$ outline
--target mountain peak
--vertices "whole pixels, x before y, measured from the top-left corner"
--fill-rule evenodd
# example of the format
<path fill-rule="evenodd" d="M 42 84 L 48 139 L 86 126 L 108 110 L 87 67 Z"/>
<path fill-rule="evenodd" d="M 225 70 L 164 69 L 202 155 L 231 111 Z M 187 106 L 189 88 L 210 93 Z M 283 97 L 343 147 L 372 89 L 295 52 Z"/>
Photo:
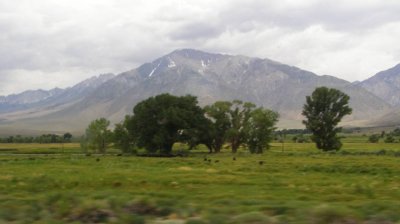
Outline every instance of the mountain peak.
<path fill-rule="evenodd" d="M 179 49 L 175 50 L 169 54 L 163 57 L 171 57 L 178 56 L 183 58 L 198 59 L 212 58 L 224 56 L 221 54 L 213 53 L 209 53 L 201 50 L 185 48 L 186 49 Z"/>
<path fill-rule="evenodd" d="M 360 83 L 361 86 L 379 97 L 389 103 L 393 106 L 400 106 L 400 96 L 399 98 L 400 90 L 400 64 L 397 65 L 387 70 L 380 72 L 368 79 Z"/>
<path fill-rule="evenodd" d="M 210 54 L 210 53 L 196 49 L 187 48 L 183 48 L 181 49 L 177 49 L 171 52 L 170 54 L 189 55 L 198 54 Z"/>
<path fill-rule="evenodd" d="M 329 76 L 318 76 L 313 73 L 295 67 L 264 59 L 239 55 L 231 55 L 211 53 L 193 49 L 178 49 L 151 62 L 144 64 L 137 68 L 118 75 L 106 74 L 91 78 L 65 90 L 55 97 L 49 97 L 33 105 L 24 105 L 10 110 L 18 112 L 3 119 L 8 122 L 21 122 L 21 127 L 28 124 L 26 122 L 29 117 L 32 125 L 43 130 L 47 128 L 55 128 L 53 123 L 57 121 L 62 131 L 67 127 L 83 130 L 89 121 L 99 117 L 105 117 L 114 122 L 119 122 L 127 113 L 131 112 L 133 106 L 142 100 L 161 93 L 168 93 L 176 95 L 182 95 L 191 94 L 197 96 L 201 105 L 209 104 L 219 100 L 230 100 L 237 99 L 254 103 L 281 112 L 281 117 L 291 123 L 300 125 L 302 104 L 316 86 L 326 86 L 340 89 L 349 94 L 352 100 L 352 106 L 355 112 L 350 119 L 357 120 L 363 120 L 384 112 L 389 108 L 387 104 L 365 90 L 352 85 L 348 82 Z M 20 108 L 25 109 L 28 113 L 22 113 L 18 111 Z"/>
<path fill-rule="evenodd" d="M 386 78 L 386 79 L 390 78 L 394 78 L 400 76 L 400 63 L 393 67 L 383 71 L 377 73 L 377 74 L 370 78 L 362 82 L 368 82 L 368 80 L 372 80 L 382 78 Z"/>

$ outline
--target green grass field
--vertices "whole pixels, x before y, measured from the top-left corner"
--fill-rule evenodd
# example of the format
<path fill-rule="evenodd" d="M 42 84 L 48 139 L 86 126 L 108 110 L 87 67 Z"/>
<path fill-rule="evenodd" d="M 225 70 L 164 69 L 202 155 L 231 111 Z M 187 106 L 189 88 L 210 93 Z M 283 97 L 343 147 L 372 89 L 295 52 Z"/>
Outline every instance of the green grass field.
<path fill-rule="evenodd" d="M 243 150 L 234 157 L 227 148 L 223 153 L 208 155 L 205 150 L 194 150 L 186 157 L 164 158 L 153 158 L 130 156 L 118 156 L 114 154 L 86 156 L 80 153 L 78 144 L 51 145 L 37 144 L 0 144 L 0 223 L 400 223 L 400 144 L 366 143 L 366 137 L 345 138 L 342 152 L 334 153 L 319 153 L 313 144 L 289 143 L 273 143 L 272 148 L 262 155 L 252 155 Z"/>

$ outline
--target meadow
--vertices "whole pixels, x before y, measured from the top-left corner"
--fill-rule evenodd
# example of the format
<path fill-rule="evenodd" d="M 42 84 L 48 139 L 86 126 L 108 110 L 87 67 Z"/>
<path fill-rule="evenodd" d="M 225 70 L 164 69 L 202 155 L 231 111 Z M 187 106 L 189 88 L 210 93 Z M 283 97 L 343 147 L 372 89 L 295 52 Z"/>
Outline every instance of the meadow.
<path fill-rule="evenodd" d="M 110 150 L 108 154 L 82 154 L 78 144 L 0 144 L 0 223 L 213 223 L 391 223 L 400 223 L 400 143 L 367 143 L 367 137 L 354 136 L 343 139 L 344 145 L 341 151 L 334 153 L 323 153 L 318 151 L 312 143 L 273 143 L 270 150 L 261 155 L 253 155 L 244 150 L 234 155 L 226 148 L 221 154 L 209 154 L 202 148 L 189 152 L 186 157 L 158 158 L 120 155 L 117 150 Z M 181 145 L 176 145 L 175 150 L 184 151 Z"/>

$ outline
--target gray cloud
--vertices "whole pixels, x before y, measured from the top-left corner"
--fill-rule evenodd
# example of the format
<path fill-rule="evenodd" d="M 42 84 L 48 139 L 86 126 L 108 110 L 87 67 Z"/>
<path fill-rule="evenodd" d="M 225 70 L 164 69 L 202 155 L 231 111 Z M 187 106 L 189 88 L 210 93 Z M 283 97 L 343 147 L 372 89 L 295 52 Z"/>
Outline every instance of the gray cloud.
<path fill-rule="evenodd" d="M 127 0 L 89 0 L 85 1 L 73 0 L 24 0 L 14 1 L 0 0 L 0 72 L 0 95 L 21 91 L 27 89 L 65 87 L 96 74 L 108 72 L 116 73 L 131 69 L 141 64 L 152 60 L 177 48 L 196 48 L 213 52 L 220 52 L 269 58 L 310 70 L 320 74 L 330 74 L 352 81 L 366 78 L 381 70 L 386 69 L 400 62 L 400 46 L 397 42 L 400 38 L 400 2 L 396 0 L 356 0 L 350 1 L 334 0 L 251 0 L 247 1 L 235 0 L 218 1 L 206 0 L 170 0 L 166 1 L 146 0 L 131 1 Z"/>
<path fill-rule="evenodd" d="M 276 26 L 294 29 L 303 29 L 314 24 L 319 24 L 331 29 L 341 31 L 370 29 L 381 25 L 391 21 L 399 21 L 400 17 L 399 11 L 400 5 L 398 1 L 385 1 L 385 4 L 380 1 L 353 1 L 337 0 L 315 1 L 308 0 L 304 1 L 275 1 L 254 0 L 250 1 L 238 1 L 221 12 L 221 16 L 225 23 L 231 23 L 236 26 L 244 21 L 251 21 L 271 26 Z"/>
<path fill-rule="evenodd" d="M 192 23 L 186 24 L 180 27 L 175 30 L 172 30 L 170 37 L 174 40 L 192 40 L 203 39 L 214 38 L 224 32 L 224 30 L 219 27 L 209 23 L 203 22 L 196 22 Z"/>

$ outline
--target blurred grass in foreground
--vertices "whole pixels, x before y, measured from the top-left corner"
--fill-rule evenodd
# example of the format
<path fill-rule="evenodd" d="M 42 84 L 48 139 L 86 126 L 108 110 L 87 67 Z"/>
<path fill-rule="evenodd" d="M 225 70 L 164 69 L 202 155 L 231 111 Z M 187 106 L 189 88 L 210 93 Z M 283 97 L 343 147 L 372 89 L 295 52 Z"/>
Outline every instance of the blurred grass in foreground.
<path fill-rule="evenodd" d="M 78 144 L 64 144 L 64 154 L 52 154 L 24 155 L 0 154 L 0 223 L 255 223 L 396 223 L 400 221 L 400 157 L 396 155 L 400 148 L 400 144 L 346 142 L 341 153 L 321 153 L 310 143 L 284 143 L 284 152 L 281 143 L 273 143 L 271 149 L 262 155 L 252 155 L 243 150 L 234 156 L 226 148 L 222 154 L 207 154 L 204 148 L 192 151 L 188 157 L 164 158 L 153 158 L 129 156 L 70 154 L 80 150 Z M 59 152 L 59 145 L 29 144 L 15 145 L 0 145 L 0 149 L 16 147 L 19 152 Z M 178 145 L 176 151 L 182 147 Z"/>

